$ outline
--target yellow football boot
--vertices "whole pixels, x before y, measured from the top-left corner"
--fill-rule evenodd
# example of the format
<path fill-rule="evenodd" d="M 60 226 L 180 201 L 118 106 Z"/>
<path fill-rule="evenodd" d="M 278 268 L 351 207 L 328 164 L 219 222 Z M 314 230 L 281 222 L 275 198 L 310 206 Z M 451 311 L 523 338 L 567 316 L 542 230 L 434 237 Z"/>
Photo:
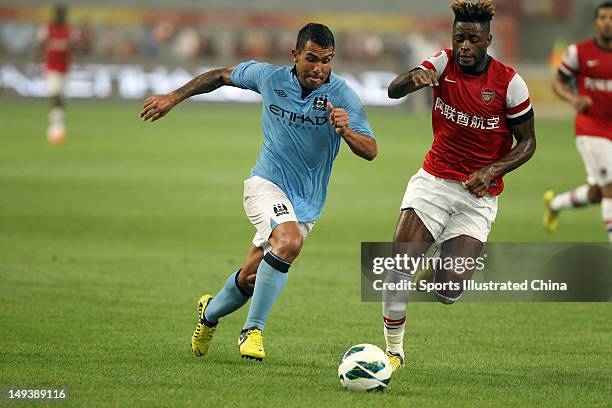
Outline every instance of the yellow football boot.
<path fill-rule="evenodd" d="M 199 357 L 203 356 L 207 353 L 215 331 L 217 326 L 209 326 L 205 323 L 204 312 L 208 304 L 212 298 L 208 293 L 199 298 L 197 312 L 198 310 L 198 316 L 197 325 L 191 339 L 191 346 L 194 354 Z"/>
<path fill-rule="evenodd" d="M 404 362 L 404 361 L 401 355 L 393 353 L 387 351 L 386 354 L 388 357 L 391 363 L 392 368 L 392 372 L 394 372 L 403 366 Z"/>
<path fill-rule="evenodd" d="M 242 357 L 242 358 L 253 359 L 261 362 L 266 355 L 263 344 L 263 336 L 262 331 L 256 328 L 250 328 L 252 329 L 243 330 L 240 335 L 239 340 L 239 351 Z"/>
<path fill-rule="evenodd" d="M 545 211 L 544 209 L 543 224 L 544 228 L 549 232 L 553 232 L 556 230 L 558 223 L 558 219 L 559 213 L 553 210 L 551 205 L 555 195 L 554 191 L 550 190 L 545 192 L 543 197 L 544 201 Z"/>

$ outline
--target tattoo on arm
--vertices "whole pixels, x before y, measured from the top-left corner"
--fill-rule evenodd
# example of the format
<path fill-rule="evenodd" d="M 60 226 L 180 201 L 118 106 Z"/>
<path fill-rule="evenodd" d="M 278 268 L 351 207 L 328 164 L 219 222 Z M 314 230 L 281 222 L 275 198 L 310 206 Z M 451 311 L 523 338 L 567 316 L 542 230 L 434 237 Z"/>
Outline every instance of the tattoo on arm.
<path fill-rule="evenodd" d="M 173 93 L 182 100 L 195 95 L 212 92 L 222 86 L 227 85 L 233 85 L 231 78 L 232 73 L 235 67 L 231 67 L 221 68 L 206 72 L 196 77 L 183 86 L 174 91 Z"/>

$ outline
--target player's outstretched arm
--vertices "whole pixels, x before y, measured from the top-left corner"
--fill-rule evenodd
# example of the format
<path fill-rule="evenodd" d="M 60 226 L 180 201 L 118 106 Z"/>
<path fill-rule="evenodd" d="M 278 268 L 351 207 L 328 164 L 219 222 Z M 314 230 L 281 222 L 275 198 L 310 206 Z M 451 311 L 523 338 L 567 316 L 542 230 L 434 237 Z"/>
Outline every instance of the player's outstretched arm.
<path fill-rule="evenodd" d="M 146 99 L 140 116 L 144 121 L 150 120 L 153 122 L 164 116 L 179 103 L 188 98 L 195 95 L 212 92 L 222 86 L 227 85 L 233 85 L 231 78 L 232 73 L 235 67 L 231 67 L 221 68 L 206 72 L 196 77 L 181 87 L 167 94 L 155 95 Z"/>
<path fill-rule="evenodd" d="M 432 70 L 424 70 L 420 68 L 416 68 L 407 73 L 401 74 L 392 81 L 388 88 L 388 97 L 394 99 L 398 99 L 403 97 L 418 90 L 428 86 L 433 87 L 439 85 L 436 72 Z"/>
<path fill-rule="evenodd" d="M 344 139 L 351 149 L 353 153 L 371 162 L 377 156 L 377 147 L 376 140 L 372 137 L 355 131 L 349 128 L 349 114 L 344 108 L 335 108 L 331 102 L 327 102 L 327 106 L 330 117 L 330 121 L 336 132 L 339 135 Z"/>
<path fill-rule="evenodd" d="M 582 112 L 592 105 L 593 101 L 589 96 L 583 95 L 579 95 L 576 93 L 571 85 L 571 79 L 559 73 L 558 72 L 553 81 L 553 90 L 560 98 L 569 103 L 578 111 Z"/>
<path fill-rule="evenodd" d="M 530 159 L 535 152 L 536 146 L 536 141 L 534 125 L 534 118 L 532 117 L 520 124 L 509 126 L 517 142 L 513 149 L 507 154 L 495 162 L 470 175 L 469 179 L 465 183 L 465 187 L 473 194 L 479 197 L 483 197 L 487 193 L 491 180 L 514 170 L 522 165 Z"/>

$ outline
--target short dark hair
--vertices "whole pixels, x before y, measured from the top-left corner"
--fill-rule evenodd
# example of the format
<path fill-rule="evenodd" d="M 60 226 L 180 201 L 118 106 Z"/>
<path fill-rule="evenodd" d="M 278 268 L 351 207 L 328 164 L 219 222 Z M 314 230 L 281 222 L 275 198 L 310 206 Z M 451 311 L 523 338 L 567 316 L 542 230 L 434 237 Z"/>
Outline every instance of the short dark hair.
<path fill-rule="evenodd" d="M 488 29 L 490 29 L 490 23 L 495 13 L 495 7 L 492 0 L 480 0 L 475 4 L 470 1 L 459 0 L 455 0 L 450 6 L 455 15 L 455 22 L 463 22 L 480 23 Z"/>
<path fill-rule="evenodd" d="M 333 34 L 329 28 L 323 24 L 313 23 L 309 23 L 299 31 L 296 43 L 296 50 L 299 52 L 305 48 L 307 42 L 311 41 L 326 49 L 335 49 L 335 43 Z"/>
<path fill-rule="evenodd" d="M 599 12 L 602 9 L 608 8 L 612 8 L 612 1 L 604 1 L 603 3 L 599 4 L 595 10 L 594 18 L 598 18 Z"/>

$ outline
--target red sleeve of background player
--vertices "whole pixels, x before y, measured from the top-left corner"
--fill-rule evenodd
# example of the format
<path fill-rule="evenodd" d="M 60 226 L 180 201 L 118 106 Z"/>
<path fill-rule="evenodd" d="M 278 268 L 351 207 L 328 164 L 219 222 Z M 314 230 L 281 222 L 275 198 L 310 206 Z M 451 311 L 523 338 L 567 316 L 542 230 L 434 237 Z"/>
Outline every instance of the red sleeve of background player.
<path fill-rule="evenodd" d="M 571 44 L 566 50 L 563 55 L 561 64 L 559 67 L 559 73 L 564 76 L 570 78 L 574 78 L 579 71 L 578 49 L 576 44 Z"/>

